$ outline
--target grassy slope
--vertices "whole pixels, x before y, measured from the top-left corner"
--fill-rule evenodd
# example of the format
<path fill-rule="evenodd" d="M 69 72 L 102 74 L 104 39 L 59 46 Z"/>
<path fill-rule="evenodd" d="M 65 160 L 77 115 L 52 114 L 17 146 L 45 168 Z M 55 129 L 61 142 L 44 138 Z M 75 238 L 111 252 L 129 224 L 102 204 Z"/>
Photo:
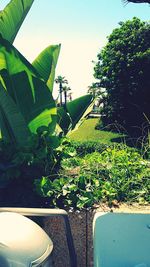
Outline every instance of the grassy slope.
<path fill-rule="evenodd" d="M 110 143 L 117 138 L 121 137 L 121 135 L 119 134 L 106 131 L 95 130 L 95 127 L 98 122 L 99 119 L 95 118 L 97 119 L 93 118 L 95 119 L 88 119 L 81 125 L 79 129 L 73 132 L 70 136 L 71 139 L 75 141 L 96 141 L 102 143 Z"/>

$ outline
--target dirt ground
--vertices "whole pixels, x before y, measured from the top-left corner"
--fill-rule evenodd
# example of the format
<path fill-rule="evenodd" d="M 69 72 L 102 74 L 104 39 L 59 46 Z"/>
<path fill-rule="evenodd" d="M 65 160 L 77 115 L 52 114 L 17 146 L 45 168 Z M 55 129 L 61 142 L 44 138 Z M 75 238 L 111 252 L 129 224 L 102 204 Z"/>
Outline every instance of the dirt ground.
<path fill-rule="evenodd" d="M 114 203 L 114 206 L 110 207 L 105 204 L 101 204 L 98 208 L 97 206 L 97 211 L 104 212 L 109 212 L 126 213 L 150 213 L 150 205 L 139 205 L 139 203 L 134 203 L 130 204 L 124 203 Z"/>

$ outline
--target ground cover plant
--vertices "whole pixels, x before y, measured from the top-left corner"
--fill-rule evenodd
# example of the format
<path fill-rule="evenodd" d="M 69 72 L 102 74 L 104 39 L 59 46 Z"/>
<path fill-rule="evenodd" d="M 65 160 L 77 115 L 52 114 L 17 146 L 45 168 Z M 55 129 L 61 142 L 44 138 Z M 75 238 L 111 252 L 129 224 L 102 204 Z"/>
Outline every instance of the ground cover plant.
<path fill-rule="evenodd" d="M 149 161 L 143 159 L 143 158 L 136 149 L 130 148 L 122 144 L 105 148 L 101 153 L 97 152 L 91 153 L 83 157 L 76 156 L 68 158 L 64 158 L 61 163 L 62 169 L 59 174 L 58 178 L 52 181 L 47 177 L 43 177 L 35 182 L 37 192 L 46 199 L 48 205 L 52 205 L 62 207 L 70 207 L 79 209 L 91 207 L 104 201 L 110 205 L 117 202 L 137 202 L 140 204 L 150 203 L 150 165 Z"/>
<path fill-rule="evenodd" d="M 129 203 L 137 203 L 141 205 L 150 203 L 149 193 L 150 187 L 150 174 L 149 151 L 149 144 L 144 143 L 142 147 L 136 149 L 133 145 L 136 143 L 132 142 L 132 147 L 127 146 L 126 141 L 126 136 L 119 134 L 119 138 L 121 138 L 121 143 L 117 143 L 117 136 L 111 140 L 106 138 L 106 141 L 101 143 L 101 138 L 98 142 L 93 138 L 97 119 L 88 119 L 83 124 L 76 132 L 71 134 L 71 138 L 65 141 L 68 148 L 69 156 L 67 155 L 61 160 L 61 168 L 56 179 L 52 181 L 50 177 L 43 176 L 42 179 L 37 179 L 35 182 L 37 192 L 40 196 L 45 198 L 48 206 L 52 205 L 65 208 L 84 209 L 84 208 L 97 207 L 102 202 L 106 203 L 110 206 L 126 202 Z M 85 137 L 82 141 L 78 141 L 84 125 L 86 125 Z M 90 141 L 86 141 L 86 133 L 91 130 L 91 137 Z M 91 127 L 90 121 L 94 122 L 93 127 Z M 77 133 L 77 138 L 73 138 L 75 133 Z M 87 126 L 89 122 L 89 128 Z"/>

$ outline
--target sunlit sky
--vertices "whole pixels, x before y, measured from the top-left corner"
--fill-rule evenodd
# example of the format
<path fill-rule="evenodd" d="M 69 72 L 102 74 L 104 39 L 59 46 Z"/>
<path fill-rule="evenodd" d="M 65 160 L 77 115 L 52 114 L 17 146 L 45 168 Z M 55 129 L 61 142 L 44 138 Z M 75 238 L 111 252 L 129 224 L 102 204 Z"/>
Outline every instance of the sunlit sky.
<path fill-rule="evenodd" d="M 92 61 L 95 60 L 98 53 L 102 47 L 106 44 L 108 35 L 118 26 L 118 22 L 130 19 L 136 16 L 143 20 L 148 21 L 150 20 L 150 6 L 147 4 L 135 4 L 131 3 L 126 5 L 120 0 L 54 0 L 35 0 L 18 34 L 14 44 L 17 49 L 31 62 L 41 51 L 49 45 L 61 43 L 61 50 L 56 71 L 56 76 L 59 75 L 65 76 L 73 93 L 73 98 L 83 95 L 87 92 L 87 87 L 94 81 L 93 74 L 93 65 Z M 7 0 L 0 0 L 0 10 L 10 1 Z M 58 91 L 58 85 L 55 85 L 54 91 L 56 96 Z"/>

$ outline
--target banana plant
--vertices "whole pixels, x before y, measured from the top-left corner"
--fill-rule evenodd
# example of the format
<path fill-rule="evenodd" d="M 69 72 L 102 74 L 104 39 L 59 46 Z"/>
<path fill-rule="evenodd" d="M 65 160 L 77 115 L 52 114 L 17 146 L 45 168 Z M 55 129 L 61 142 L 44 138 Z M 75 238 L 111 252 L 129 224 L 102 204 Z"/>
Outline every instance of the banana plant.
<path fill-rule="evenodd" d="M 3 138 L 10 142 L 11 142 L 21 145 L 25 145 L 26 142 L 31 133 L 36 133 L 38 128 L 42 126 L 48 126 L 50 134 L 55 134 L 56 124 L 58 124 L 63 132 L 66 133 L 71 129 L 75 128 L 75 126 L 84 115 L 87 108 L 92 102 L 92 98 L 88 95 L 68 103 L 65 109 L 63 107 L 57 110 L 55 102 L 52 95 L 53 86 L 55 75 L 55 70 L 60 50 L 60 45 L 53 45 L 48 47 L 34 60 L 32 64 L 26 60 L 26 59 L 12 44 L 21 25 L 30 8 L 34 1 L 35 0 L 12 0 L 0 14 L 0 126 Z"/>
<path fill-rule="evenodd" d="M 0 12 L 0 32 L 3 37 L 4 38 L 10 42 L 13 43 L 14 40 L 24 20 L 34 1 L 35 0 L 12 0 L 14 1 L 10 1 L 10 2 L 5 8 L 5 9 Z"/>
<path fill-rule="evenodd" d="M 0 78 L 2 85 L 6 92 L 5 96 L 11 99 L 11 101 L 23 118 L 27 128 L 32 132 L 35 133 L 40 126 L 50 126 L 50 132 L 53 133 L 55 129 L 57 118 L 56 106 L 51 91 L 39 73 L 34 66 L 27 61 L 19 52 L 15 47 L 6 40 L 0 37 Z M 0 121 L 2 134 L 7 140 L 10 135 L 9 141 L 14 140 L 13 136 L 10 136 L 11 131 L 8 132 L 8 124 L 10 126 L 3 112 L 1 112 Z M 54 47 L 45 49 L 51 52 L 51 56 L 57 51 L 57 58 L 61 47 L 59 45 Z M 19 132 L 23 121 L 16 118 L 18 127 L 15 127 L 15 131 Z M 24 134 L 21 138 L 14 141 L 17 143 L 21 143 L 25 138 Z M 53 79 L 53 72 L 51 78 L 51 75 L 47 78 L 48 82 Z M 51 66 L 54 65 L 53 60 L 51 62 Z M 16 113 L 14 110 L 14 118 Z"/>

